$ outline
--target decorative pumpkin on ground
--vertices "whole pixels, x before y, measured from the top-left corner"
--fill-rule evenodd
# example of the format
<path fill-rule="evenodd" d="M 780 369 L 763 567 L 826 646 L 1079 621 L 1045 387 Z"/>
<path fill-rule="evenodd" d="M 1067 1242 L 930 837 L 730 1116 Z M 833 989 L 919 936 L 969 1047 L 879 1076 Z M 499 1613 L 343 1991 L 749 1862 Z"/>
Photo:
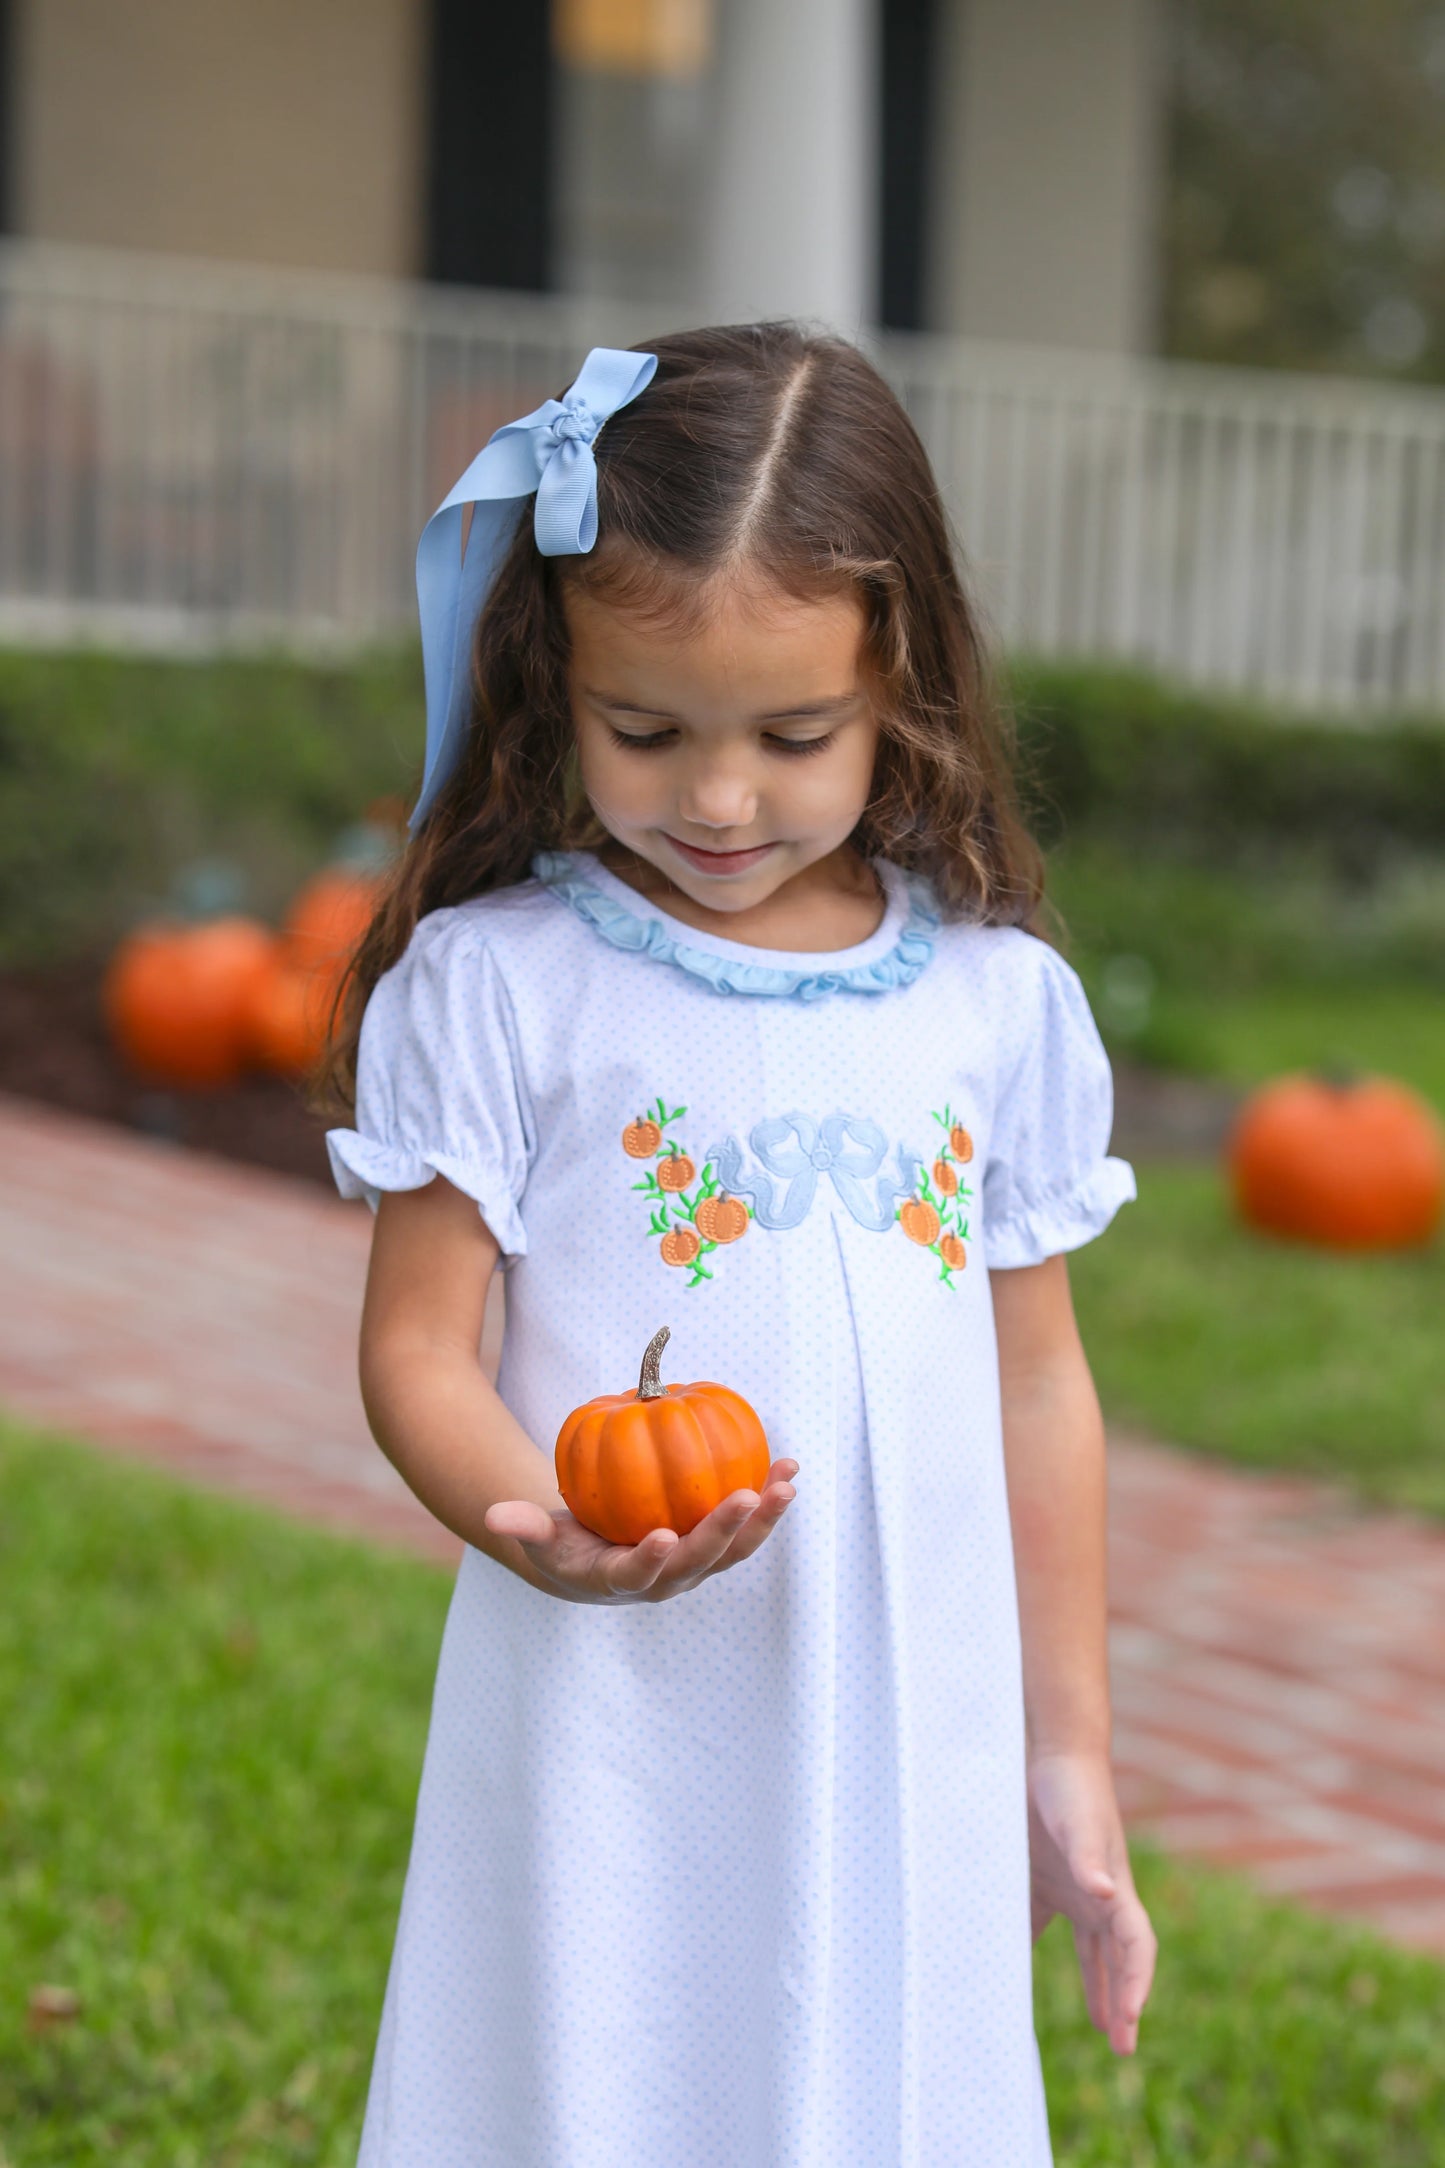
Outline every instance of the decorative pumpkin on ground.
<path fill-rule="evenodd" d="M 305 883 L 293 901 L 284 922 L 283 937 L 291 964 L 302 969 L 337 968 L 349 960 L 369 927 L 382 894 L 383 883 L 376 875 L 341 867 L 329 867 Z"/>
<path fill-rule="evenodd" d="M 117 1048 L 130 1067 L 159 1083 L 188 1088 L 215 1087 L 235 1080 L 249 1052 L 250 1013 L 256 990 L 272 970 L 277 943 L 268 929 L 247 917 L 231 916 L 192 926 L 161 924 L 141 927 L 118 946 L 102 990 L 105 1012 Z"/>
<path fill-rule="evenodd" d="M 1297 1074 L 1283 1078 L 1259 1090 L 1244 1106 L 1228 1144 L 1228 1166 L 1237 1207 L 1247 1223 L 1266 1231 L 1341 1249 L 1404 1248 L 1427 1241 L 1439 1225 L 1445 1196 L 1445 1130 L 1426 1103 L 1406 1087 L 1382 1078 L 1337 1079 Z"/>
<path fill-rule="evenodd" d="M 647 1346 L 636 1393 L 599 1396 L 572 1412 L 563 1423 L 556 1445 L 557 1478 L 563 1500 L 578 1521 L 611 1543 L 634 1545 L 655 1528 L 667 1527 L 684 1536 L 729 1494 L 744 1488 L 762 1491 L 772 1457 L 757 1412 L 738 1394 L 713 1382 L 663 1386 L 659 1374 L 660 1356 L 671 1333 L 663 1327 Z"/>
<path fill-rule="evenodd" d="M 282 951 L 276 955 L 270 967 L 253 989 L 248 1016 L 251 1057 L 265 1069 L 294 1080 L 306 1076 L 318 1063 L 326 1047 L 338 977 L 330 970 L 297 968 Z"/>

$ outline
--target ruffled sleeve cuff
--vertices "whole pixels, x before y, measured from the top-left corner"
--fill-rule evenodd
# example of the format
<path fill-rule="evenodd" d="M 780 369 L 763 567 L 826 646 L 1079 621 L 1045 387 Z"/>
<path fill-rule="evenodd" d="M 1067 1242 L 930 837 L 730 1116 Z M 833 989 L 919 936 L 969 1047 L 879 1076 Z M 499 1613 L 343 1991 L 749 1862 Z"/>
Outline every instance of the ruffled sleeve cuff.
<path fill-rule="evenodd" d="M 1001 1218 L 989 1220 L 985 1232 L 986 1259 L 990 1268 L 1011 1269 L 1039 1264 L 1049 1257 L 1081 1247 L 1102 1232 L 1122 1205 L 1137 1197 L 1133 1168 L 1121 1158 L 1106 1157 L 1095 1163 L 1075 1185 L 1045 1194 Z"/>
<path fill-rule="evenodd" d="M 488 1227 L 506 1258 L 521 1257 L 527 1250 L 526 1232 L 502 1174 L 475 1161 L 439 1150 L 419 1150 L 370 1138 L 353 1129 L 340 1128 L 327 1131 L 326 1142 L 336 1186 L 344 1198 L 364 1197 L 374 1213 L 382 1191 L 408 1191 L 424 1187 L 438 1174 L 475 1201 Z"/>

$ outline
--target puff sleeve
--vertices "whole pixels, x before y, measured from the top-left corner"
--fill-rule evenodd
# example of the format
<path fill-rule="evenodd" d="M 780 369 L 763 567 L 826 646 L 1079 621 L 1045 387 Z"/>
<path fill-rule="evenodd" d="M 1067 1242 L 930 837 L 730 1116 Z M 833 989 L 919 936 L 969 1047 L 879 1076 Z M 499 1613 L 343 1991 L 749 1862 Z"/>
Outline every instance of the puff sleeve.
<path fill-rule="evenodd" d="M 522 1256 L 528 1247 L 520 1207 L 536 1137 L 525 1096 L 515 1020 L 505 984 L 484 939 L 460 909 L 447 909 L 422 920 L 402 958 L 376 983 L 365 1010 L 359 1044 L 355 1126 L 327 1132 L 333 1176 L 343 1197 L 364 1196 L 374 1211 L 380 1192 L 420 1189 L 439 1173 L 474 1200 L 506 1258 Z"/>
<path fill-rule="evenodd" d="M 1021 1268 L 1083 1245 L 1103 1230 L 1120 1206 L 1136 1195 L 1133 1173 L 1127 1162 L 1107 1155 L 1114 1106 L 1110 1066 L 1077 975 L 1052 948 L 1028 935 L 1018 935 L 1027 969 L 1016 1007 L 1023 1043 L 1000 1082 L 983 1184 L 986 1257 L 990 1267 Z"/>

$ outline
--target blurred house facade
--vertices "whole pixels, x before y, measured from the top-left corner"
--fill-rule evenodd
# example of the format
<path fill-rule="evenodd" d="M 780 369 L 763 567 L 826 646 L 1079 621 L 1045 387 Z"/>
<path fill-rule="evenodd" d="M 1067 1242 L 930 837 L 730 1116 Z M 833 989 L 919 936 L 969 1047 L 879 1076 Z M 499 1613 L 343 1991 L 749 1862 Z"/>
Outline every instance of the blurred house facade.
<path fill-rule="evenodd" d="M 708 315 L 812 314 L 852 331 L 867 323 L 1136 353 L 1151 346 L 1161 73 L 1155 0 L 243 0 L 3 0 L 3 225 L 17 236 L 501 289 L 590 293 L 680 305 Z"/>
<path fill-rule="evenodd" d="M 1164 188 L 1160 0 L 333 0 L 0 0 L 0 637 L 200 648 L 258 640 L 337 646 L 412 633 L 414 538 L 489 431 L 565 385 L 588 344 L 638 342 L 672 323 L 776 313 L 816 318 L 865 339 L 921 430 L 987 608 L 1006 642 L 1042 653 L 1129 658 L 1180 678 L 1343 711 L 1445 706 L 1445 402 L 1437 390 L 1187 365 L 1156 358 L 1156 231 Z"/>

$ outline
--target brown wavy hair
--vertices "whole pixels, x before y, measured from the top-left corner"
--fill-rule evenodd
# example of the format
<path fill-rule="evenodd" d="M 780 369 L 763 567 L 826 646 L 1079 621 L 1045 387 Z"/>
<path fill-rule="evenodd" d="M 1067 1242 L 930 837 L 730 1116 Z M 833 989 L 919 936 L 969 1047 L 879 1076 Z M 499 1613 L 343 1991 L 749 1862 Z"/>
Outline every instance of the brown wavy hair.
<path fill-rule="evenodd" d="M 871 797 L 851 840 L 859 851 L 928 877 L 945 917 L 1036 928 L 1043 866 L 1017 810 L 1008 723 L 996 694 L 981 616 L 966 592 L 936 481 L 920 439 L 893 391 L 855 345 L 781 321 L 690 330 L 641 343 L 659 362 L 650 386 L 606 423 L 595 443 L 599 537 L 591 554 L 547 559 L 534 546 L 529 499 L 474 630 L 470 732 L 457 769 L 404 854 L 339 994 L 331 1046 L 315 1095 L 329 1114 L 350 1115 L 362 1014 L 374 983 L 402 954 L 423 915 L 525 879 L 537 850 L 599 847 L 607 838 L 580 789 L 570 710 L 565 592 L 579 589 L 626 608 L 684 613 L 709 582 L 745 565 L 800 597 L 853 589 L 866 608 L 865 654 L 881 731 Z"/>

